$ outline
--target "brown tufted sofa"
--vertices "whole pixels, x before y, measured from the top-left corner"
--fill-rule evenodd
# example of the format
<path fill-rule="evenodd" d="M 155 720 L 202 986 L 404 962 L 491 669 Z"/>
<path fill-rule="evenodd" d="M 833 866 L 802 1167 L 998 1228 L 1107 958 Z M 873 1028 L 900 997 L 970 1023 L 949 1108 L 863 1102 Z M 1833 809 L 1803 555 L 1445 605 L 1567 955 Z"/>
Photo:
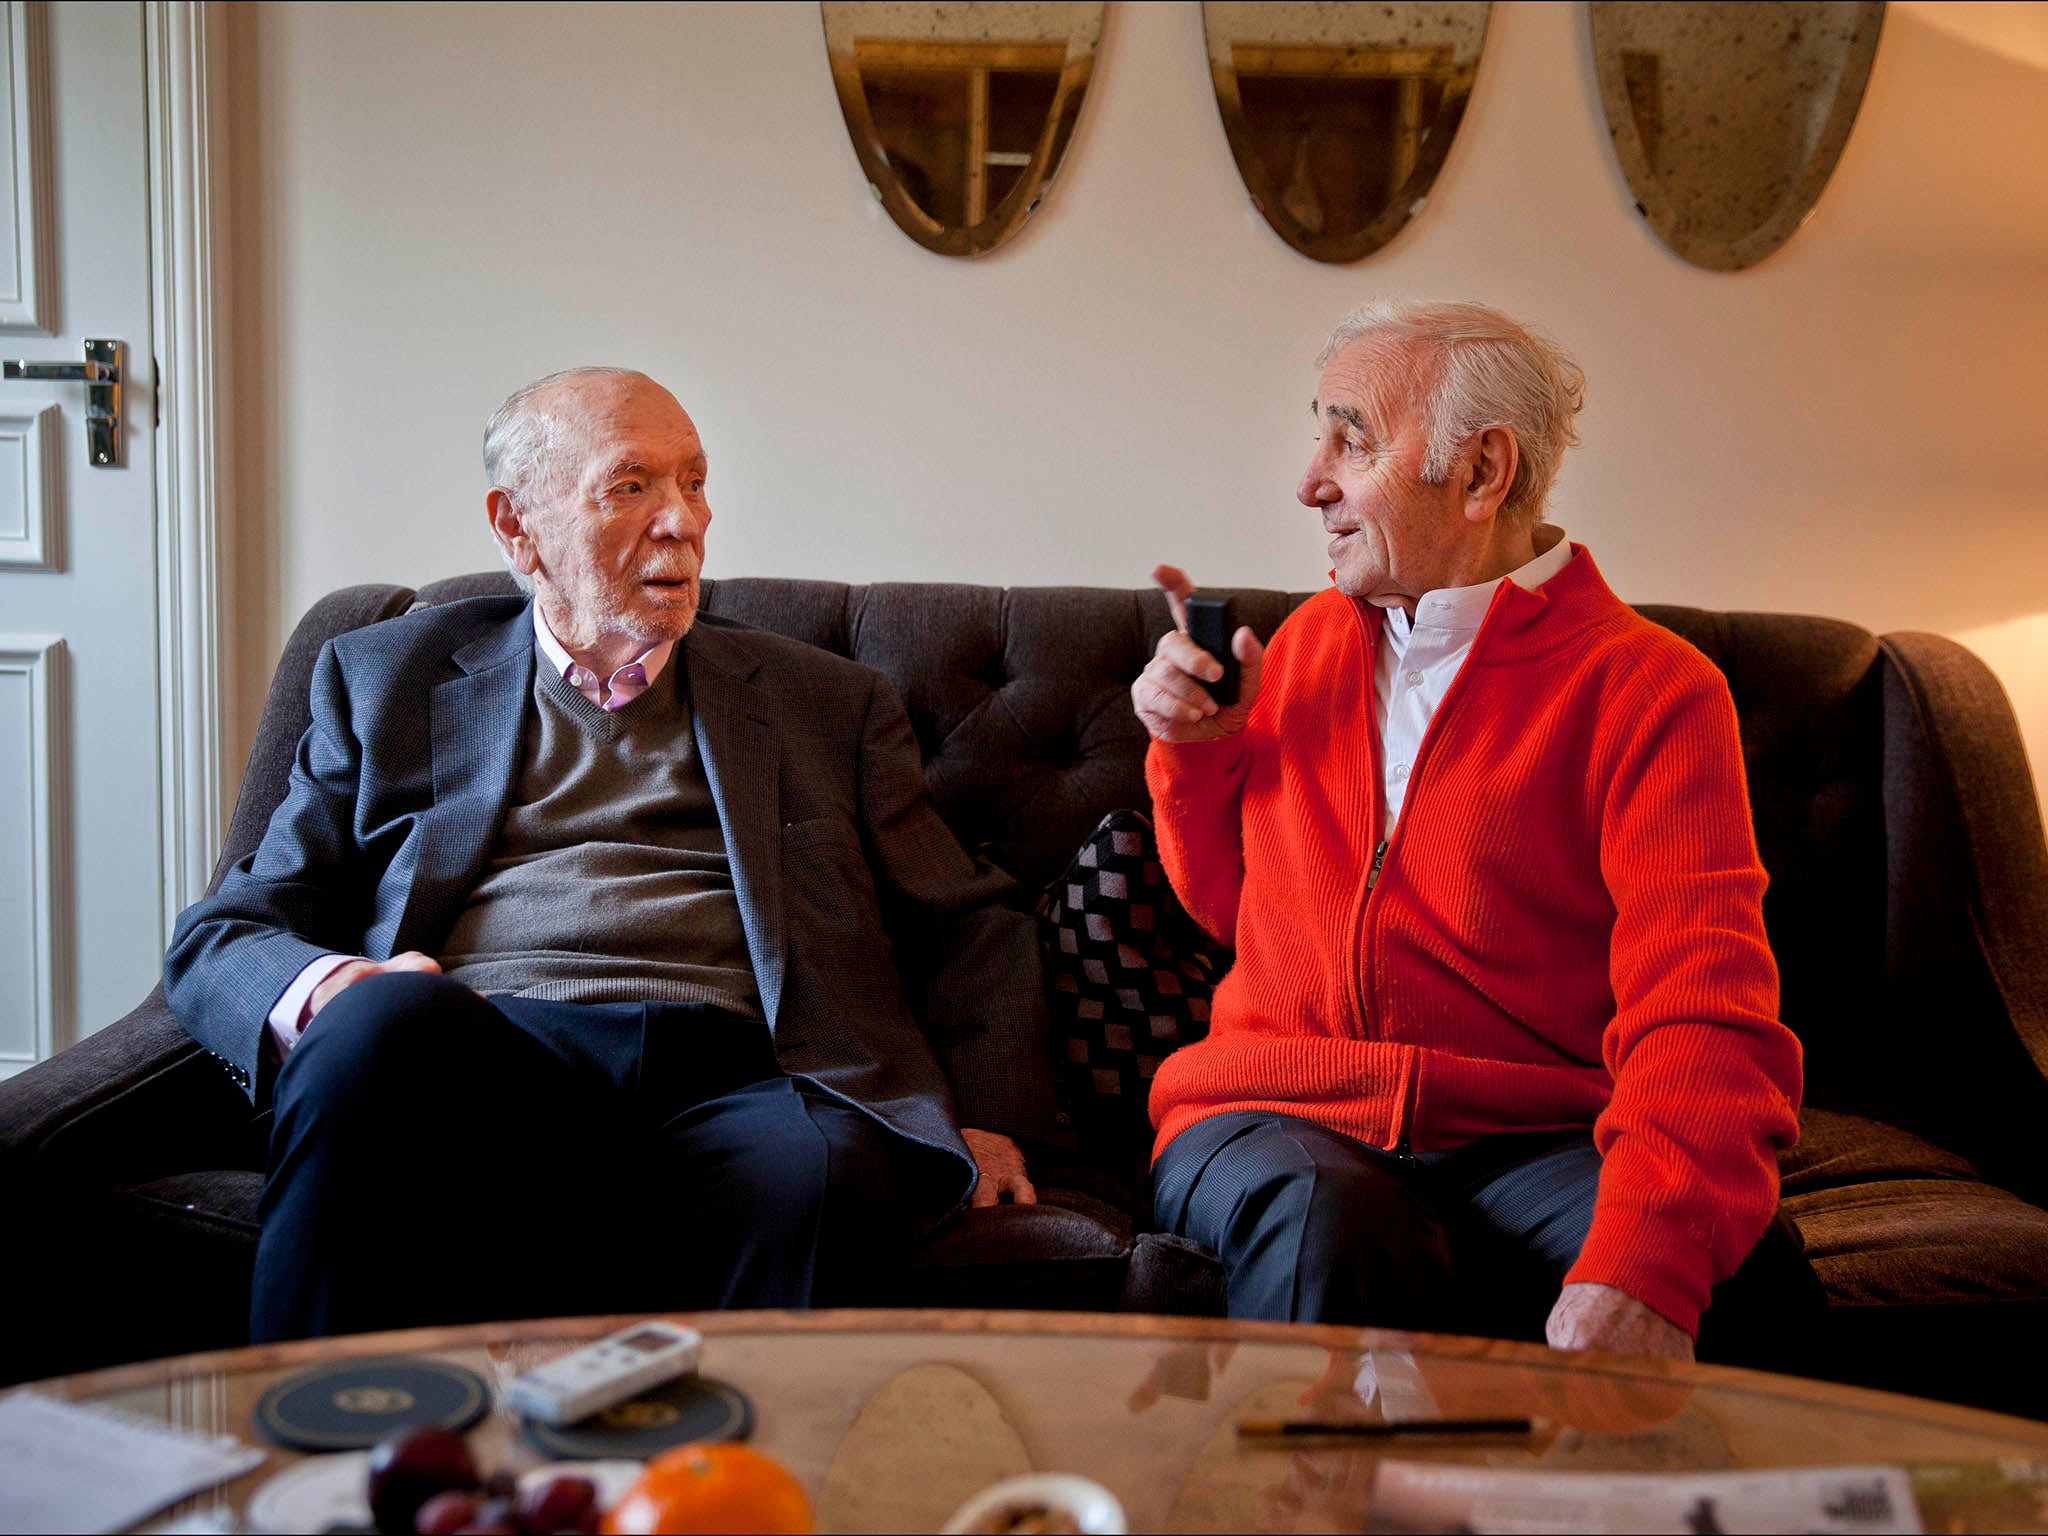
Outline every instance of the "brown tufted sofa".
<path fill-rule="evenodd" d="M 1800 1145 L 1784 1158 L 1785 1200 L 1831 1301 L 1811 1369 L 1840 1378 L 2048 1416 L 2048 1005 L 2048 852 L 2014 719 L 1996 681 L 1970 653 L 1933 635 L 1870 633 L 1822 618 L 1644 608 L 1722 666 L 1738 704 L 1759 842 L 1772 879 L 1765 912 L 1783 975 L 1783 1016 L 1805 1042 L 1809 1092 Z M 0 1202 L 19 1261 L 5 1266 L 16 1316 L 50 1319 L 0 1345 L 0 1381 L 241 1341 L 268 1122 L 171 1017 L 158 990 L 127 1017 L 0 1086 Z M 938 808 L 963 842 L 1015 875 L 1028 902 L 1111 808 L 1146 805 L 1142 737 L 1126 691 L 1168 621 L 1156 592 L 743 579 L 706 584 L 705 609 L 852 656 L 886 673 L 909 709 Z M 1043 1203 L 956 1220 L 925 1251 L 902 1299 L 913 1303 L 1220 1311 L 1221 1273 L 1206 1254 L 1142 1231 L 1142 1196 L 1110 1166 L 1036 1148 Z M 511 588 L 493 573 L 428 585 L 348 587 L 315 604 L 285 646 L 216 876 L 256 845 L 286 782 L 317 650 L 331 636 L 423 604 Z M 453 1211 L 448 1251 L 419 1262 L 515 1262 L 524 1234 L 468 1233 Z M 1304 594 L 1239 591 L 1243 619 L 1269 635 Z"/>

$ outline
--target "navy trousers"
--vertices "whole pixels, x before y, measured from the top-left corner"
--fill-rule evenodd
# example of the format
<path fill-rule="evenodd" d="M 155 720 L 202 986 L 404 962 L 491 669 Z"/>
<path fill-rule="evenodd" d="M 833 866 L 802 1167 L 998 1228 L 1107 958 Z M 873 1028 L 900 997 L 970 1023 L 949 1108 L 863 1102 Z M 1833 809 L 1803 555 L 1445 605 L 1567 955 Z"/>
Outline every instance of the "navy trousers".
<path fill-rule="evenodd" d="M 481 996 L 436 974 L 375 975 L 346 988 L 317 1017 L 280 1069 L 252 1301 L 254 1341 L 523 1316 L 861 1303 L 885 1285 L 921 1230 L 953 1205 L 972 1176 L 962 1159 L 903 1137 L 863 1112 L 780 1072 L 762 1023 L 695 1004 L 567 1004 Z"/>
<path fill-rule="evenodd" d="M 1154 1210 L 1159 1227 L 1212 1248 L 1226 1263 L 1229 1315 L 1541 1339 L 1547 1316 L 1590 1228 L 1602 1161 L 1588 1132 L 1503 1133 L 1443 1153 L 1390 1154 L 1304 1119 L 1259 1112 L 1232 1112 L 1200 1121 L 1171 1141 L 1153 1168 Z M 1796 1229 L 1780 1217 L 1739 1271 L 1715 1290 L 1700 1326 L 1702 1356 L 1795 1369 L 1824 1294 L 1806 1262 Z"/>

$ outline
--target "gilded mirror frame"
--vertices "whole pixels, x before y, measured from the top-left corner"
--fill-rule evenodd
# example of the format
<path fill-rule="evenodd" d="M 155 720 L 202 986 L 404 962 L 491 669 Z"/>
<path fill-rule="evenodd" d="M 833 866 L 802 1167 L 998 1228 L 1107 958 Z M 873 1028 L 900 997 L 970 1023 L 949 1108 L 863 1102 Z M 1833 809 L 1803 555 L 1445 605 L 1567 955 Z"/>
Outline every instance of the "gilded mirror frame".
<path fill-rule="evenodd" d="M 1360 260 L 1385 246 L 1425 205 L 1454 140 L 1469 101 L 1493 12 L 1489 0 L 1475 7 L 1484 11 L 1471 61 L 1444 72 L 1444 90 L 1435 118 L 1412 126 L 1419 139 L 1413 161 L 1378 217 L 1352 234 L 1326 234 L 1307 228 L 1287 207 L 1283 189 L 1276 186 L 1257 155 L 1239 89 L 1236 55 L 1241 53 L 1274 67 L 1290 46 L 1230 45 L 1214 25 L 1209 4 L 1204 4 L 1204 35 L 1215 98 L 1238 173 L 1255 207 L 1278 236 L 1297 252 L 1324 263 L 1344 264 Z M 1334 69 L 1406 79 L 1420 75 L 1431 62 L 1429 45 L 1398 49 L 1350 45 Z"/>
<path fill-rule="evenodd" d="M 1862 12 L 1844 58 L 1833 104 L 1811 152 L 1771 215 L 1750 232 L 1734 240 L 1704 239 L 1692 234 L 1654 171 L 1629 103 L 1632 84 L 1625 78 L 1620 49 L 1602 47 L 1602 25 L 1607 16 L 1632 0 L 1588 0 L 1585 8 L 1588 41 L 1595 67 L 1601 105 L 1617 160 L 1639 211 L 1663 245 L 1689 263 L 1713 271 L 1737 271 L 1753 265 L 1779 250 L 1812 214 L 1837 165 L 1865 94 L 1884 22 L 1885 0 L 1851 0 L 1852 8 Z"/>
<path fill-rule="evenodd" d="M 1038 208 L 1058 171 L 1073 134 L 1091 76 L 1106 9 L 1104 0 L 1070 5 L 1074 19 L 1063 44 L 951 44 L 960 68 L 979 67 L 984 92 L 987 69 L 1009 63 L 1049 69 L 1057 51 L 1059 72 L 1051 107 L 1027 162 L 1010 191 L 977 222 L 957 227 L 939 222 L 912 197 L 890 161 L 871 113 L 860 71 L 863 61 L 890 62 L 891 40 L 855 38 L 844 52 L 832 46 L 833 0 L 820 0 L 820 19 L 836 93 L 845 125 L 870 191 L 900 229 L 924 248 L 946 256 L 971 257 L 987 254 L 1011 239 Z M 946 63 L 949 57 L 946 43 L 920 42 L 919 62 L 926 67 Z"/>

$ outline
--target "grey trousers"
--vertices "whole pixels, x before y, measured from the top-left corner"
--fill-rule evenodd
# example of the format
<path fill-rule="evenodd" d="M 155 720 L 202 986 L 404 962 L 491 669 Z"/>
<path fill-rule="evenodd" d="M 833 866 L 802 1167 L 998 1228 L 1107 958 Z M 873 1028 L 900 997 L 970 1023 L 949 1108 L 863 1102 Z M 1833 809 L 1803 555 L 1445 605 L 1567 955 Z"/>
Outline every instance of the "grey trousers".
<path fill-rule="evenodd" d="M 1199 1122 L 1172 1140 L 1153 1167 L 1154 1213 L 1160 1229 L 1197 1241 L 1220 1255 L 1227 1269 L 1229 1315 L 1541 1339 L 1545 1320 L 1590 1228 L 1602 1161 L 1587 1131 L 1503 1134 L 1440 1153 L 1390 1154 L 1306 1120 L 1260 1112 L 1232 1112 Z M 1717 1287 L 1701 1326 L 1701 1354 L 1731 1360 L 1769 1357 L 1782 1369 L 1824 1296 L 1805 1259 L 1796 1228 L 1780 1216 L 1736 1275 Z"/>

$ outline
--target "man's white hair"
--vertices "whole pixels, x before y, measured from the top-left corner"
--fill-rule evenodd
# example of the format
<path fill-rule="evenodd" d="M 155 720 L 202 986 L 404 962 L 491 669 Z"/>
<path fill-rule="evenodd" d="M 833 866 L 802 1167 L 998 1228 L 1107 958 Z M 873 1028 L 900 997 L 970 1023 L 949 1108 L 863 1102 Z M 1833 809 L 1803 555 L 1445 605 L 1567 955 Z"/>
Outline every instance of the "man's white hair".
<path fill-rule="evenodd" d="M 1585 375 L 1558 343 L 1489 306 L 1467 302 L 1376 300 L 1353 309 L 1331 334 L 1316 362 L 1319 369 L 1346 347 L 1361 340 L 1410 344 L 1417 364 L 1412 383 L 1426 433 L 1427 448 L 1422 478 L 1440 485 L 1449 475 L 1452 457 L 1471 436 L 1491 426 L 1506 426 L 1515 434 L 1520 459 L 1500 514 L 1539 523 L 1566 449 L 1580 442 L 1573 420 L 1585 402 Z"/>
<path fill-rule="evenodd" d="M 548 491 L 561 466 L 551 461 L 558 424 L 543 402 L 560 384 L 587 379 L 636 379 L 646 377 L 636 370 L 612 366 L 581 366 L 555 372 L 526 385 L 506 398 L 493 412 L 486 425 L 483 442 L 484 469 L 491 488 L 508 491 L 516 507 L 526 510 L 534 499 Z M 509 554 L 499 549 L 516 584 L 526 592 L 532 591 L 532 580 L 512 567 Z"/>

